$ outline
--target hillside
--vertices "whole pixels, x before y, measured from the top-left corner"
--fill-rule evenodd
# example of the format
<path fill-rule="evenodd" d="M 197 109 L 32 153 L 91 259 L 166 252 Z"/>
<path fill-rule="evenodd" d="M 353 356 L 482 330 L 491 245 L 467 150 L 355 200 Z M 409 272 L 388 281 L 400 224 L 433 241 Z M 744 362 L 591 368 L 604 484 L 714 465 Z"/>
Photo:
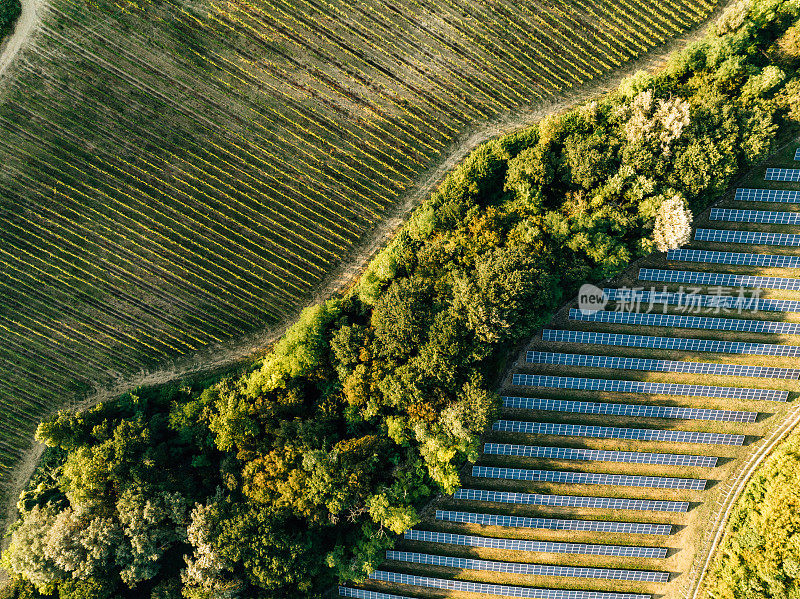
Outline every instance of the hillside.
<path fill-rule="evenodd" d="M 36 423 L 55 409 L 84 396 L 90 390 L 152 370 L 202 364 L 211 349 L 253 336 L 294 317 L 324 281 L 461 138 L 480 124 L 545 102 L 557 93 L 604 74 L 706 18 L 714 4 L 703 1 L 637 2 L 401 2 L 288 1 L 174 2 L 77 2 L 54 0 L 45 8 L 30 44 L 3 77 L 0 111 L 0 265 L 5 275 L 0 282 L 0 357 L 5 365 L 0 386 L 0 467 L 9 469 L 28 446 Z"/>
<path fill-rule="evenodd" d="M 339 583 L 345 596 L 381 598 L 484 592 L 512 596 L 610 599 L 621 584 L 635 594 L 677 593 L 694 579 L 717 503 L 746 454 L 775 433 L 795 394 L 797 371 L 783 351 L 796 351 L 791 279 L 779 275 L 795 258 L 793 170 L 768 171 L 771 189 L 728 196 L 732 183 L 797 135 L 800 124 L 800 12 L 791 0 L 761 0 L 733 5 L 703 38 L 671 57 L 661 72 L 630 77 L 614 92 L 482 145 L 445 179 L 348 291 L 307 309 L 264 359 L 220 380 L 183 380 L 164 387 L 138 390 L 88 410 L 59 412 L 40 424 L 36 437 L 49 446 L 43 462 L 19 502 L 21 514 L 1 563 L 14 576 L 8 597 L 171 599 L 319 597 Z M 580 286 L 621 275 L 620 284 L 644 281 L 675 283 L 652 314 L 605 310 L 596 319 L 554 313 Z M 689 283 L 713 289 L 746 285 L 769 288 L 748 318 L 681 314 Z M 660 331 L 674 347 L 619 348 L 611 343 L 569 338 L 572 332 L 613 332 Z M 516 562 L 515 551 L 564 545 L 574 539 L 590 553 L 557 551 Z M 740 210 L 785 188 L 786 211 Z M 509 362 L 544 324 L 567 337 L 537 341 L 513 367 Z M 589 415 L 589 400 L 646 412 Z M 447 536 L 447 546 L 427 534 L 470 530 L 469 544 Z M 500 398 L 493 390 L 509 367 L 513 375 Z M 746 265 L 730 243 L 753 245 Z M 775 154 L 776 166 L 793 166 L 795 155 Z M 767 276 L 751 280 L 749 266 L 768 266 Z M 599 555 L 598 547 L 616 546 L 619 555 Z M 720 200 L 732 203 L 705 214 L 706 207 Z M 748 184 L 748 189 L 763 185 L 763 170 Z M 684 253 L 659 253 L 692 244 Z M 442 511 L 427 503 L 438 494 Z M 692 248 L 723 253 L 695 255 Z"/>

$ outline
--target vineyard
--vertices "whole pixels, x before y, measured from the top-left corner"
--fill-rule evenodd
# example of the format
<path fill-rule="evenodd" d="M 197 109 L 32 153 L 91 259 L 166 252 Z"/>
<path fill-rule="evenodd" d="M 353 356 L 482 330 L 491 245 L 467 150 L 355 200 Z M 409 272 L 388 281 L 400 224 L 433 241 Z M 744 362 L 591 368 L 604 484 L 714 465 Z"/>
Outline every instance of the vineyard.
<path fill-rule="evenodd" d="M 30 48 L 20 54 L 0 85 L 0 219 L 0 337 L 2 428 L 0 463 L 6 470 L 29 445 L 35 424 L 56 407 L 95 388 L 280 323 L 307 302 L 318 285 L 400 199 L 474 124 L 523 109 L 610 71 L 707 17 L 714 5 L 703 0 L 633 1 L 582 0 L 578 2 L 445 1 L 242 0 L 198 2 L 75 2 L 54 0 L 47 9 Z"/>

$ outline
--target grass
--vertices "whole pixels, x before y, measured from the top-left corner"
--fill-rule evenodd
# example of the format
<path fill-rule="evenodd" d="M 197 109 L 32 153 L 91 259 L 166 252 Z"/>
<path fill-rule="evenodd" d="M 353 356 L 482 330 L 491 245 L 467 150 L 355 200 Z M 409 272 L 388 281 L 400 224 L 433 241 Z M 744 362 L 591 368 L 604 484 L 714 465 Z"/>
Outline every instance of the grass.
<path fill-rule="evenodd" d="M 613 486 L 558 484 L 471 478 L 469 464 L 462 471 L 462 486 L 522 492 L 689 501 L 689 512 L 679 513 L 566 508 L 464 501 L 441 497 L 430 506 L 419 529 L 494 537 L 626 545 L 661 546 L 671 548 L 665 560 L 562 554 L 529 553 L 483 548 L 469 548 L 401 540 L 398 548 L 413 551 L 505 561 L 667 571 L 673 573 L 668 584 L 640 583 L 600 579 L 579 579 L 527 576 L 386 562 L 384 568 L 438 577 L 525 586 L 647 593 L 668 599 L 681 597 L 694 556 L 727 481 L 762 438 L 778 425 L 800 394 L 800 380 L 648 372 L 535 364 L 525 363 L 525 350 L 579 353 L 797 368 L 797 358 L 671 351 L 571 343 L 550 343 L 536 337 L 519 355 L 512 371 L 558 375 L 790 390 L 790 402 L 747 401 L 712 398 L 594 392 L 511 386 L 510 376 L 503 382 L 502 394 L 576 400 L 665 405 L 753 411 L 760 413 L 756 423 L 743 424 L 695 420 L 662 419 L 503 409 L 502 418 L 624 427 L 693 430 L 747 435 L 744 447 L 489 432 L 483 440 L 493 442 L 615 450 L 719 456 L 716 468 L 663 466 L 604 462 L 556 460 L 481 455 L 478 464 L 507 467 L 708 479 L 706 491 L 675 490 Z M 539 517 L 669 523 L 675 526 L 670 536 L 613 534 L 488 526 L 434 521 L 434 509 Z M 548 327 L 612 332 L 800 345 L 800 335 L 777 335 L 572 322 L 567 317 L 570 304 L 559 311 Z M 638 281 L 639 267 L 747 273 L 767 276 L 798 277 L 800 269 L 764 269 L 667 262 L 663 253 L 646 257 L 606 286 L 649 287 L 651 283 Z M 691 242 L 688 247 L 731 251 L 798 254 L 800 248 L 770 248 L 732 244 L 704 244 Z M 727 313 L 716 316 L 798 322 L 798 313 L 750 312 L 741 315 Z M 732 202 L 733 192 L 719 206 L 772 210 L 786 210 L 786 205 Z M 469 593 L 415 589 L 414 596 L 471 598 Z M 793 146 L 778 154 L 774 166 L 795 167 Z M 747 176 L 739 186 L 765 187 L 762 168 Z M 695 223 L 697 227 L 741 228 L 739 223 L 710 222 L 703 214 Z M 800 299 L 799 292 L 768 290 L 760 297 Z M 383 583 L 367 583 L 368 587 L 402 594 L 409 589 Z M 667 290 L 678 291 L 681 285 L 666 285 Z M 703 310 L 698 315 L 715 315 L 713 310 Z M 681 313 L 677 308 L 669 307 L 667 313 Z M 793 227 L 775 227 L 789 233 Z M 797 183 L 786 188 L 800 189 Z M 700 292 L 715 292 L 704 287 Z"/>

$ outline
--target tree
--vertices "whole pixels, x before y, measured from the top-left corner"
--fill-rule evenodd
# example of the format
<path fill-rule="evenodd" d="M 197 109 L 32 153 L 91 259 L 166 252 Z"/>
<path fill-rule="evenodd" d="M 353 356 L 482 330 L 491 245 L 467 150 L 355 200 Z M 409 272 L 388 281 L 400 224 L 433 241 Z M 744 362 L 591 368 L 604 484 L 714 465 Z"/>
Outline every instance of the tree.
<path fill-rule="evenodd" d="M 666 251 L 688 243 L 691 238 L 691 232 L 692 214 L 682 197 L 678 193 L 663 199 L 657 213 L 653 230 L 653 240 L 658 251 Z"/>

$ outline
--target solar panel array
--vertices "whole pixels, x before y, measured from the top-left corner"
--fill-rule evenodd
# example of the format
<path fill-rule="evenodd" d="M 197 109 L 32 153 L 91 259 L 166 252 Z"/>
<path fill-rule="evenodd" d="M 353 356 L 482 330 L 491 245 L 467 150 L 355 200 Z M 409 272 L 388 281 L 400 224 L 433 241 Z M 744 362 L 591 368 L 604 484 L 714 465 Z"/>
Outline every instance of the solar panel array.
<path fill-rule="evenodd" d="M 701 241 L 723 243 L 736 243 L 760 245 L 787 246 L 800 246 L 800 235 L 784 233 L 776 233 L 753 231 L 730 230 L 708 229 L 696 229 L 694 237 L 695 241 Z"/>
<path fill-rule="evenodd" d="M 756 421 L 757 412 L 721 410 L 672 406 L 663 406 L 644 404 L 623 404 L 588 402 L 508 396 L 502 396 L 503 406 L 507 408 L 605 415 L 625 416 L 655 418 L 664 418 L 706 420 L 729 422 L 742 422 L 751 423 Z"/>
<path fill-rule="evenodd" d="M 752 377 L 796 379 L 800 374 L 800 370 L 794 369 L 747 365 L 691 362 L 611 356 L 532 351 L 527 351 L 526 358 L 527 363 L 618 369 L 637 370 L 656 372 L 670 372 Z"/>
<path fill-rule="evenodd" d="M 712 208 L 708 219 L 721 221 L 754 223 L 773 224 L 792 225 L 800 223 L 800 213 L 792 212 L 732 209 L 722 208 Z"/>
<path fill-rule="evenodd" d="M 677 501 L 616 498 L 592 496 L 557 495 L 513 492 L 463 488 L 458 489 L 453 498 L 458 500 L 555 507 L 573 507 L 597 509 L 608 509 L 619 510 L 623 509 L 641 511 L 686 512 L 689 506 L 689 502 Z"/>
<path fill-rule="evenodd" d="M 507 432 L 600 438 L 648 441 L 677 442 L 741 446 L 745 436 L 731 434 L 677 430 L 621 428 L 605 426 L 596 426 L 579 424 L 549 423 L 509 420 L 497 420 L 492 427 L 493 431 Z"/>
<path fill-rule="evenodd" d="M 404 538 L 407 540 L 472 547 L 478 547 L 527 552 L 580 554 L 622 557 L 634 557 L 658 559 L 666 557 L 668 549 L 663 547 L 632 546 L 555 542 L 485 537 L 479 536 L 416 530 L 412 529 L 405 532 Z M 445 515 L 459 513 L 443 511 L 441 520 L 446 520 Z"/>
<path fill-rule="evenodd" d="M 664 572 L 641 570 L 630 570 L 552 565 L 498 561 L 493 561 L 480 559 L 437 555 L 433 554 L 403 551 L 389 550 L 386 554 L 386 559 L 396 561 L 443 567 L 498 572 L 534 576 L 554 576 L 576 578 L 587 578 L 650 582 L 668 582 L 669 574 Z"/>
<path fill-rule="evenodd" d="M 796 300 L 768 299 L 741 294 L 731 295 L 717 295 L 649 290 L 617 289 L 605 288 L 604 294 L 608 301 L 619 301 L 631 306 L 637 306 L 641 308 L 653 304 L 663 304 L 683 306 L 689 309 L 696 309 L 706 307 L 742 311 L 761 311 L 800 312 L 800 301 Z"/>
<path fill-rule="evenodd" d="M 377 570 L 368 575 L 371 579 L 387 582 L 456 591 L 515 597 L 521 597 L 535 599 L 651 599 L 650 595 L 626 593 L 555 589 L 541 589 L 529 587 L 521 587 L 436 578 Z"/>
<path fill-rule="evenodd" d="M 800 268 L 800 256 L 777 254 L 759 254 L 702 250 L 682 249 L 670 249 L 667 254 L 667 259 L 671 261 L 696 262 L 734 265 L 768 267 L 789 268 Z"/>
<path fill-rule="evenodd" d="M 766 168 L 765 180 L 770 181 L 796 182 L 800 181 L 800 169 L 774 168 Z"/>
<path fill-rule="evenodd" d="M 488 443 L 484 443 L 484 454 L 533 458 L 592 461 L 603 461 L 628 463 L 682 466 L 716 467 L 717 458 L 712 456 L 632 452 L 611 450 L 596 450 L 575 448 Z"/>
<path fill-rule="evenodd" d="M 512 384 L 519 386 L 530 386 L 591 391 L 677 395 L 756 400 L 787 401 L 788 397 L 788 391 L 752 388 L 711 386 L 701 385 L 606 379 L 591 379 L 587 378 L 524 374 L 512 374 Z"/>
<path fill-rule="evenodd" d="M 472 466 L 472 476 L 479 478 L 491 478 L 509 480 L 519 480 L 529 482 L 549 482 L 565 484 L 577 484 L 623 486 L 648 488 L 704 490 L 707 483 L 705 479 L 695 479 L 630 475 L 621 475 L 583 472 L 538 470 L 482 466 Z M 574 530 L 596 530 L 593 528 L 574 528 Z M 537 526 L 533 528 L 553 528 L 550 526 Z M 572 529 L 563 527 L 555 529 Z"/>
<path fill-rule="evenodd" d="M 639 269 L 639 280 L 704 285 L 735 287 L 762 288 L 793 290 L 800 290 L 800 279 L 732 274 L 728 273 L 710 273 L 690 271 L 651 269 Z"/>
<path fill-rule="evenodd" d="M 800 191 L 789 190 L 763 189 L 740 188 L 736 190 L 734 199 L 738 201 L 754 201 L 784 203 L 800 203 Z"/>
<path fill-rule="evenodd" d="M 798 148 L 795 153 L 794 160 L 800 160 L 800 148 Z"/>
<path fill-rule="evenodd" d="M 800 333 L 800 323 L 712 317 L 630 312 L 599 311 L 587 314 L 572 308 L 569 313 L 569 319 L 581 321 L 635 325 L 656 326 L 670 328 L 688 328 L 759 333 L 796 334 Z"/>
<path fill-rule="evenodd" d="M 410 597 L 391 594 L 349 587 L 339 586 L 339 596 L 356 598 L 357 599 L 414 599 Z"/>
<path fill-rule="evenodd" d="M 762 355 L 788 357 L 800 357 L 800 346 L 729 341 L 675 337 L 645 336 L 639 335 L 582 331 L 543 329 L 543 340 L 557 342 L 581 343 L 628 347 L 636 347 L 652 349 L 723 353 L 747 355 Z"/>

